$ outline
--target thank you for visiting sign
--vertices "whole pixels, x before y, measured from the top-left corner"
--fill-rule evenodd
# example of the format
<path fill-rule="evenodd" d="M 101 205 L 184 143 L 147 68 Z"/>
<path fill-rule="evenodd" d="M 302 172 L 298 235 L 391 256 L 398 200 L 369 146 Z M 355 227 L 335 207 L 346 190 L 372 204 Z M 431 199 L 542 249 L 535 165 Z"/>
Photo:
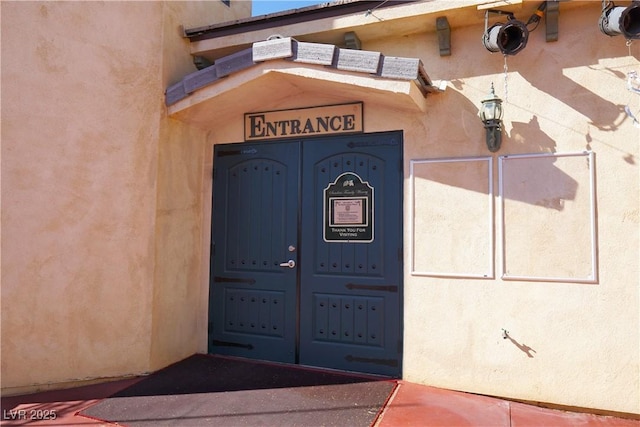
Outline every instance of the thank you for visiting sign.
<path fill-rule="evenodd" d="M 368 182 L 364 181 L 355 172 L 345 172 L 336 178 L 334 182 L 329 184 L 324 190 L 323 217 L 323 237 L 325 242 L 336 242 L 369 243 L 374 240 L 373 226 L 374 216 L 373 200 L 374 196 L 374 188 L 370 186 Z"/>
<path fill-rule="evenodd" d="M 363 132 L 363 102 L 354 103 L 297 109 L 250 113 L 245 114 L 245 141 L 307 136 L 327 135 Z"/>

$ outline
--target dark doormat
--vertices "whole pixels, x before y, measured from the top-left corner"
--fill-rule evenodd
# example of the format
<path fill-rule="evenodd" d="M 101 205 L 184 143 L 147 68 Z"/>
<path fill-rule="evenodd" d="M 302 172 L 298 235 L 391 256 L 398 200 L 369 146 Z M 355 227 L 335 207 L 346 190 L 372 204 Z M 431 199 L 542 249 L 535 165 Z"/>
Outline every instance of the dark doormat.
<path fill-rule="evenodd" d="M 315 369 L 308 369 L 293 365 L 283 365 L 207 355 L 195 355 L 153 374 L 120 392 L 80 412 L 82 416 L 128 426 L 371 426 L 396 385 L 393 380 Z"/>

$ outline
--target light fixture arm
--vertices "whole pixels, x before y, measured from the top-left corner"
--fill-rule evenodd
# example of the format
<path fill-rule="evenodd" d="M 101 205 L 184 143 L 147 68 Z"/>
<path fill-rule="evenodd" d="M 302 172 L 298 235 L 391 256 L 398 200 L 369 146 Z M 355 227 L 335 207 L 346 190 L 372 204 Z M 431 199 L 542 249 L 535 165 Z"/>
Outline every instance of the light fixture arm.
<path fill-rule="evenodd" d="M 602 0 L 602 10 L 603 12 L 613 7 L 614 5 L 612 1 L 610 0 Z"/>
<path fill-rule="evenodd" d="M 493 120 L 485 122 L 485 138 L 487 146 L 490 152 L 496 152 L 500 149 L 502 136 L 501 121 L 499 120 Z"/>
<path fill-rule="evenodd" d="M 509 19 L 513 19 L 515 18 L 513 13 L 512 12 L 508 12 L 496 9 L 487 9 L 485 15 L 486 19 L 488 19 L 488 14 L 491 13 L 499 15 L 504 15 L 508 16 Z"/>
<path fill-rule="evenodd" d="M 505 15 L 507 16 L 509 20 L 515 19 L 515 15 L 511 12 L 507 12 L 495 9 L 489 9 L 485 11 L 484 25 L 485 23 L 485 33 L 487 32 L 488 28 L 489 13 L 491 13 L 499 15 Z"/>

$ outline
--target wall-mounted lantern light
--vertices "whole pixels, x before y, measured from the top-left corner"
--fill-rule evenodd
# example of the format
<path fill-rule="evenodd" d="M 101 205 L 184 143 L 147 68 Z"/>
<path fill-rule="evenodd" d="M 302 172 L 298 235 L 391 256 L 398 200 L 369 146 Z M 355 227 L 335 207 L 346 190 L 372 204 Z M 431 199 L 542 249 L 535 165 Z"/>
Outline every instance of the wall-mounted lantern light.
<path fill-rule="evenodd" d="M 514 55 L 524 49 L 528 41 L 529 31 L 524 23 L 516 19 L 512 13 L 489 9 L 485 12 L 485 32 L 483 33 L 482 42 L 485 48 L 491 52 L 500 52 L 505 55 Z M 503 15 L 507 15 L 508 18 L 506 23 L 498 23 L 488 28 L 488 13 L 493 13 Z"/>
<path fill-rule="evenodd" d="M 609 1 L 603 0 L 603 9 L 599 21 L 600 30 L 605 34 L 611 36 L 616 36 L 622 34 L 627 40 L 634 39 L 640 39 L 640 1 L 634 0 L 630 6 L 626 7 L 617 7 L 613 2 Z"/>
<path fill-rule="evenodd" d="M 496 96 L 494 89 L 493 82 L 491 85 L 491 90 L 488 97 L 480 102 L 482 103 L 479 113 L 479 115 L 484 125 L 486 132 L 486 143 L 489 151 L 494 152 L 499 151 L 501 144 L 501 130 L 503 112 L 502 105 L 502 100 Z"/>

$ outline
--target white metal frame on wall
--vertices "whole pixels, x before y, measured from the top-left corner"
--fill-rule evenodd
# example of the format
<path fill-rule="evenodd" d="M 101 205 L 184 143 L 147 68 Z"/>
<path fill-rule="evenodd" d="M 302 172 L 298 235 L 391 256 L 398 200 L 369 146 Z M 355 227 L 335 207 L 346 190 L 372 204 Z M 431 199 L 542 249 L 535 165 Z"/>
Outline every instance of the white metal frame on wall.
<path fill-rule="evenodd" d="M 468 157 L 466 158 L 415 159 L 410 161 L 410 192 L 411 198 L 410 223 L 410 228 L 411 244 L 410 245 L 411 275 L 420 276 L 459 278 L 495 279 L 494 228 L 494 200 L 493 177 L 493 157 Z M 457 163 L 460 162 L 487 162 L 487 192 L 486 199 L 488 214 L 486 220 L 487 240 L 488 241 L 486 270 L 479 273 L 455 271 L 428 271 L 416 270 L 416 257 L 420 255 L 416 253 L 416 218 L 420 213 L 416 211 L 416 184 L 415 186 L 416 173 L 415 169 L 416 165 L 434 163 L 432 164 Z M 447 200 L 431 200 L 435 204 L 440 204 L 447 203 Z M 452 215 L 455 215 L 455 205 L 452 211 Z M 433 224 L 435 228 L 439 224 Z"/>
<path fill-rule="evenodd" d="M 499 229 L 500 235 L 499 240 L 501 243 L 501 259 L 500 264 L 501 278 L 505 280 L 557 282 L 590 283 L 598 283 L 597 256 L 596 214 L 595 175 L 594 153 L 587 151 L 584 152 L 511 155 L 499 157 L 499 166 L 498 171 L 500 208 L 499 217 L 500 224 Z M 505 235 L 506 235 L 505 226 L 506 221 L 505 214 L 505 180 L 504 173 L 505 163 L 513 159 L 527 159 L 562 158 L 565 157 L 581 157 L 588 161 L 589 193 L 589 216 L 590 239 L 591 243 L 590 248 L 590 252 L 591 272 L 585 277 L 558 277 L 541 275 L 514 275 L 508 274 L 506 264 L 508 257 L 508 246 Z"/>

